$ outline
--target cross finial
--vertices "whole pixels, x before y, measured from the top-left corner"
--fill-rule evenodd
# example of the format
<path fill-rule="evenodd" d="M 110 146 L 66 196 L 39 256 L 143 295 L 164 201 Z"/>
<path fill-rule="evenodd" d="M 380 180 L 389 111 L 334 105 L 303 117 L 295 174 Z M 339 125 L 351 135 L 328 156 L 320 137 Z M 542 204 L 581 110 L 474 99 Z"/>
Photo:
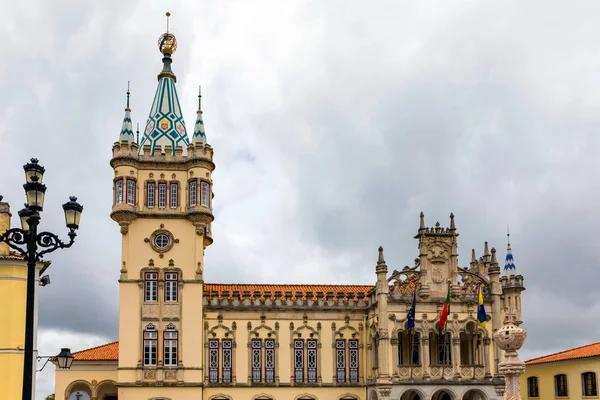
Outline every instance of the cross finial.
<path fill-rule="evenodd" d="M 167 11 L 165 15 L 166 15 L 167 19 L 166 17 L 166 31 L 168 34 L 169 30 L 169 18 L 171 14 Z"/>

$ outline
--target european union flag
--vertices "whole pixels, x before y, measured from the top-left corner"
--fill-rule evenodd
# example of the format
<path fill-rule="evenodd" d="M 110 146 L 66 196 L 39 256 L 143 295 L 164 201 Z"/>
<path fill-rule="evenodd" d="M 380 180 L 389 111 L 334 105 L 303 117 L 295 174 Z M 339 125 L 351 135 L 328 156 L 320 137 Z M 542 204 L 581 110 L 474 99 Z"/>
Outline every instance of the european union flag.
<path fill-rule="evenodd" d="M 478 326 L 482 328 L 485 328 L 485 322 L 487 321 L 487 317 L 485 309 L 483 302 L 483 297 L 481 287 L 479 288 L 478 301 L 478 309 L 477 314 Z"/>
<path fill-rule="evenodd" d="M 414 328 L 415 324 L 416 301 L 416 300 L 416 286 L 413 292 L 413 299 L 411 307 L 408 312 L 407 317 L 407 328 L 410 329 Z"/>

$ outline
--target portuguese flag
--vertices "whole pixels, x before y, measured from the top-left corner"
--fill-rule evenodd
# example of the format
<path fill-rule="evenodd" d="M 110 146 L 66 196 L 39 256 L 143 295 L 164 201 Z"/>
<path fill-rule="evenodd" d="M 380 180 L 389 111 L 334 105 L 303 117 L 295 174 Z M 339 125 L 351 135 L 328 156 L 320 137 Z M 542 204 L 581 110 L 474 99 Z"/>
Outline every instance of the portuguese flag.
<path fill-rule="evenodd" d="M 442 312 L 439 323 L 438 324 L 438 328 L 440 331 L 444 329 L 447 321 L 448 315 L 450 311 L 450 285 L 448 285 L 448 291 L 446 300 L 444 304 Z"/>

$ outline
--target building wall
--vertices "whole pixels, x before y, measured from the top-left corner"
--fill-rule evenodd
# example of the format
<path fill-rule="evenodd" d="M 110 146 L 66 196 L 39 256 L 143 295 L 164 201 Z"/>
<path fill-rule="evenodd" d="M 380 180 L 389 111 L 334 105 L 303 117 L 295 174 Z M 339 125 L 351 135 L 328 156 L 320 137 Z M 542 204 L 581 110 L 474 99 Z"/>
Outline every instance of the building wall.
<path fill-rule="evenodd" d="M 527 379 L 530 377 L 538 377 L 539 395 L 539 400 L 555 399 L 555 386 L 554 377 L 559 374 L 567 374 L 568 396 L 569 400 L 598 398 L 598 396 L 593 397 L 583 396 L 582 385 L 582 373 L 587 372 L 594 372 L 597 380 L 600 374 L 600 357 L 591 357 L 591 358 L 527 365 L 525 373 L 520 378 L 521 399 L 533 398 L 528 396 L 527 387 Z"/>
<path fill-rule="evenodd" d="M 86 392 L 93 400 L 103 400 L 103 395 L 108 394 L 117 393 L 116 383 L 117 375 L 116 363 L 112 362 L 79 362 L 78 364 L 74 364 L 70 370 L 57 370 L 55 382 L 55 400 L 64 400 L 73 392 L 78 390 Z"/>

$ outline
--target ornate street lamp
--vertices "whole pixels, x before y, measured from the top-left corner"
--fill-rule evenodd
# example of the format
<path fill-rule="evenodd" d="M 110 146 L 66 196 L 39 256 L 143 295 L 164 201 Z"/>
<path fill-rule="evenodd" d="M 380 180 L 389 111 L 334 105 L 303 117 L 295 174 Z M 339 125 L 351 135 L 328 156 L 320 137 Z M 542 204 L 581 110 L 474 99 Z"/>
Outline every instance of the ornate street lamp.
<path fill-rule="evenodd" d="M 65 243 L 60 240 L 57 235 L 49 232 L 38 232 L 38 227 L 40 220 L 40 213 L 43 209 L 46 187 L 42 182 L 45 168 L 38 164 L 38 159 L 32 158 L 30 163 L 24 166 L 26 181 L 24 185 L 27 201 L 25 208 L 18 213 L 23 227 L 10 229 L 0 235 L 0 242 L 6 243 L 9 247 L 22 255 L 27 262 L 28 269 L 27 274 L 26 317 L 22 396 L 22 400 L 32 400 L 33 365 L 34 319 L 35 281 L 36 263 L 42 259 L 43 255 L 59 249 L 71 247 L 75 239 L 83 207 L 77 202 L 75 197 L 70 197 L 70 201 L 63 205 L 68 232 L 69 242 Z M 60 367 L 61 362 L 68 369 L 74 359 L 68 349 L 62 349 L 60 354 L 56 356 Z"/>
<path fill-rule="evenodd" d="M 41 372 L 50 360 L 56 360 L 59 369 L 70 369 L 73 362 L 74 358 L 69 348 L 61 348 L 61 352 L 55 356 L 38 356 L 37 359 L 39 361 L 46 358 L 46 362 L 43 365 L 37 372 Z"/>

